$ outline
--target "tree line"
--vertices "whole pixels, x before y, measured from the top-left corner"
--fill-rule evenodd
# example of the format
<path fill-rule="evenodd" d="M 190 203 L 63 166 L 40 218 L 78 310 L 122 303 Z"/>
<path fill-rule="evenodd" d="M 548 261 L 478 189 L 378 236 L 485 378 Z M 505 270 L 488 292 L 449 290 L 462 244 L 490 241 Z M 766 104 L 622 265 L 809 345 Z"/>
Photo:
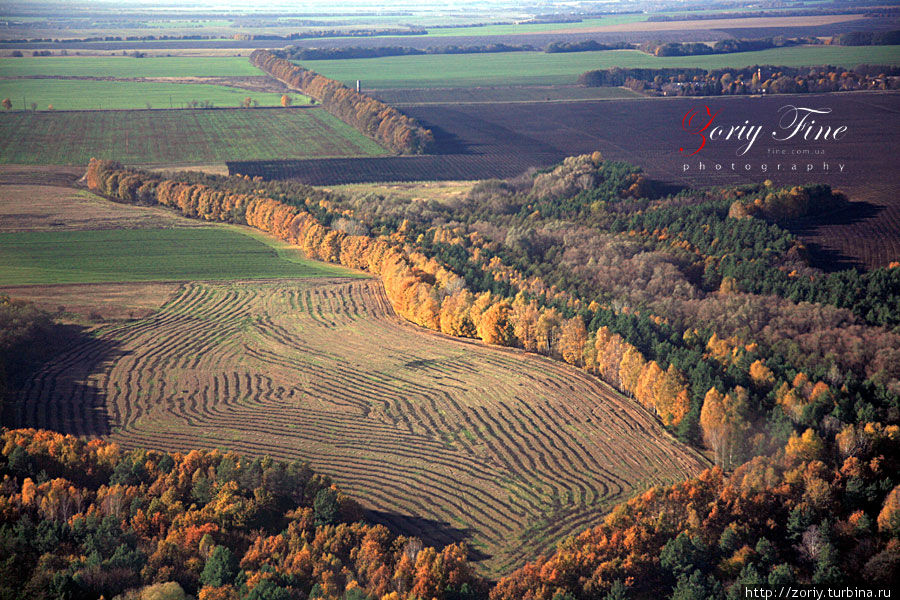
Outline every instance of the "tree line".
<path fill-rule="evenodd" d="M 290 60 L 327 60 L 373 58 L 392 56 L 424 55 L 439 54 L 461 54 L 536 51 L 536 47 L 529 45 L 511 45 L 500 43 L 495 44 L 462 46 L 455 45 L 441 46 L 434 46 L 422 49 L 406 46 L 392 46 L 362 47 L 358 46 L 327 48 L 315 48 L 293 47 L 271 51 L 276 56 Z"/>
<path fill-rule="evenodd" d="M 776 18 L 805 16 L 855 14 L 860 12 L 861 8 L 836 8 L 811 8 L 784 10 L 776 10 L 742 11 L 738 18 Z M 647 18 L 647 22 L 665 22 L 691 20 L 709 20 L 736 19 L 735 13 L 723 12 L 717 13 L 689 12 L 682 14 L 671 15 L 657 14 L 651 15 Z M 892 7 L 881 7 L 873 8 L 865 7 L 865 16 L 875 16 L 896 15 L 896 10 Z"/>
<path fill-rule="evenodd" d="M 361 29 L 325 29 L 293 33 L 285 35 L 269 34 L 258 34 L 240 33 L 234 34 L 233 39 L 238 40 L 290 40 L 345 37 L 401 36 L 406 35 L 426 35 L 428 30 L 418 27 L 400 27 L 398 28 L 387 28 L 379 29 L 375 28 Z"/>
<path fill-rule="evenodd" d="M 612 86 L 623 86 L 650 95 L 682 96 L 793 93 L 816 93 L 840 91 L 900 89 L 900 68 L 886 65 L 860 65 L 852 69 L 832 66 L 792 67 L 764 65 L 755 65 L 751 67 L 706 70 L 697 68 L 670 68 L 660 69 L 638 68 L 617 68 L 587 71 L 579 76 L 578 83 L 589 87 Z"/>
<path fill-rule="evenodd" d="M 638 49 L 645 53 L 660 57 L 675 56 L 686 56 L 720 54 L 757 51 L 779 47 L 786 47 L 798 45 L 810 45 L 823 44 L 818 38 L 768 38 L 744 40 L 731 38 L 720 40 L 711 45 L 700 42 L 646 42 L 639 45 Z"/>
<path fill-rule="evenodd" d="M 632 49 L 635 45 L 625 42 L 606 44 L 590 40 L 574 42 L 553 41 L 542 49 L 529 44 L 515 45 L 500 43 L 461 46 L 451 45 L 431 46 L 423 49 L 406 46 L 350 47 L 320 48 L 289 47 L 281 50 L 272 50 L 272 53 L 281 58 L 292 60 L 327 60 L 373 58 L 395 56 L 447 54 L 468 54 L 518 52 L 534 52 L 557 53 L 628 49 Z"/>
<path fill-rule="evenodd" d="M 256 50 L 249 55 L 251 63 L 287 85 L 308 95 L 321 103 L 326 110 L 391 150 L 405 154 L 426 154 L 434 145 L 433 133 L 396 109 L 380 101 L 350 89 L 342 84 L 284 60 L 265 50 Z"/>
<path fill-rule="evenodd" d="M 900 44 L 900 30 L 892 30 L 890 31 L 864 31 L 846 32 L 832 38 L 831 44 L 849 46 L 866 46 L 889 45 L 896 45 Z"/>

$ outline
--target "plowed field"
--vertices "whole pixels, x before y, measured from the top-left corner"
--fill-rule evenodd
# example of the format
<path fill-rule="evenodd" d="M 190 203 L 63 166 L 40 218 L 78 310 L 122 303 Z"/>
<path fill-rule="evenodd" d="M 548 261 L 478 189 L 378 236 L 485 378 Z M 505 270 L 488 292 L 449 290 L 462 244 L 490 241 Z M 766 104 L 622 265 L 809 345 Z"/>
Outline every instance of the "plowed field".
<path fill-rule="evenodd" d="M 487 573 L 498 573 L 550 549 L 559 540 L 596 522 L 611 506 L 652 485 L 681 480 L 707 466 L 703 459 L 671 438 L 648 413 L 587 374 L 551 360 L 424 332 L 396 318 L 377 280 L 321 279 L 307 281 L 184 283 L 157 312 L 140 319 L 106 325 L 64 353 L 30 381 L 6 413 L 9 425 L 43 427 L 87 436 L 104 435 L 126 446 L 185 450 L 197 447 L 222 447 L 257 455 L 306 459 L 364 502 L 373 517 L 399 530 L 439 544 L 467 538 Z"/>

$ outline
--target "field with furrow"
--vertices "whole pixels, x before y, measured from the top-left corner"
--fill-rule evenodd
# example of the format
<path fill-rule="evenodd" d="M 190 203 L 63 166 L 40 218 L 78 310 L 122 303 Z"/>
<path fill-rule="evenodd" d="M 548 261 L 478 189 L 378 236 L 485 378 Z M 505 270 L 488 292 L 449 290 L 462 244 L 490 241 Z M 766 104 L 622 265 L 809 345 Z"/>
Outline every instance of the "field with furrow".
<path fill-rule="evenodd" d="M 125 446 L 185 450 L 199 446 L 227 448 L 250 454 L 306 459 L 363 502 L 375 520 L 438 545 L 466 538 L 487 574 L 496 574 L 550 549 L 561 539 L 592 524 L 613 505 L 650 486 L 682 480 L 707 465 L 701 457 L 677 442 L 643 409 L 589 375 L 558 362 L 516 351 L 503 350 L 419 330 L 395 316 L 377 280 L 331 278 L 259 282 L 183 283 L 157 311 L 141 318 L 107 324 L 86 341 L 63 353 L 30 380 L 10 410 L 13 426 L 43 427 L 85 435 L 105 435 Z"/>

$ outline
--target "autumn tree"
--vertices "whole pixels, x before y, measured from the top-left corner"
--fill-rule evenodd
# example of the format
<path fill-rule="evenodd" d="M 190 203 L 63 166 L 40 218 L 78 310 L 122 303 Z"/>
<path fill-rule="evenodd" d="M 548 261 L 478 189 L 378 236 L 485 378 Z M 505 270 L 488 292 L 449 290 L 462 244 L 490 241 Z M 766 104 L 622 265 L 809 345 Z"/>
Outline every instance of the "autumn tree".
<path fill-rule="evenodd" d="M 587 339 L 587 331 L 582 319 L 576 316 L 565 321 L 560 330 L 559 348 L 563 360 L 570 364 L 580 366 L 584 364 L 584 350 Z"/>
<path fill-rule="evenodd" d="M 485 343 L 510 346 L 514 339 L 514 328 L 510 319 L 512 312 L 512 306 L 507 302 L 498 302 L 493 304 L 486 310 L 482 314 L 477 324 L 477 334 Z"/>
<path fill-rule="evenodd" d="M 287 107 L 291 106 L 292 102 L 292 98 L 289 95 L 285 94 L 283 94 L 280 100 L 281 106 L 286 108 Z"/>
<path fill-rule="evenodd" d="M 749 395 L 744 388 L 737 387 L 729 393 L 724 395 L 715 388 L 711 388 L 705 396 L 700 416 L 700 423 L 705 444 L 714 451 L 716 463 L 727 469 L 732 467 L 739 456 L 749 424 L 747 420 Z"/>
<path fill-rule="evenodd" d="M 0 104 L 4 110 L 8 111 L 12 108 L 12 104 L 11 100 L 7 97 L 8 98 L 4 98 Z"/>
<path fill-rule="evenodd" d="M 889 493 L 885 500 L 882 508 L 878 515 L 877 520 L 878 529 L 893 536 L 900 536 L 900 484 Z"/>

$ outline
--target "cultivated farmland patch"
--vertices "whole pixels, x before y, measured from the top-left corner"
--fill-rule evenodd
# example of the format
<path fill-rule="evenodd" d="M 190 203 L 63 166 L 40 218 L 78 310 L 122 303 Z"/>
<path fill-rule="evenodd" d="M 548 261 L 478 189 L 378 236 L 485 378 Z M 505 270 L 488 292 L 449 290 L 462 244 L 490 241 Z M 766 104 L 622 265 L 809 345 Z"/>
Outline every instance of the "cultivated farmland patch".
<path fill-rule="evenodd" d="M 0 97 L 10 99 L 14 111 L 31 110 L 33 103 L 39 111 L 54 110 L 99 110 L 183 108 L 190 107 L 195 102 L 201 105 L 207 103 L 215 107 L 235 108 L 241 106 L 248 96 L 262 106 L 276 106 L 280 104 L 281 94 L 266 92 L 254 92 L 221 85 L 191 84 L 172 82 L 111 81 L 87 79 L 21 78 L 17 79 L 0 79 Z"/>
<path fill-rule="evenodd" d="M 377 280 L 332 279 L 266 283 L 184 284 L 158 312 L 146 318 L 104 326 L 90 340 L 69 349 L 33 378 L 8 408 L 7 423 L 89 435 L 103 435 L 125 446 L 185 450 L 199 446 L 228 448 L 252 455 L 307 459 L 371 509 L 373 518 L 438 545 L 467 538 L 477 554 L 490 557 L 483 570 L 493 574 L 550 549 L 557 541 L 594 523 L 614 504 L 650 486 L 684 479 L 707 465 L 703 459 L 670 437 L 644 409 L 582 372 L 553 360 L 428 333 L 398 320 Z"/>
<path fill-rule="evenodd" d="M 212 77 L 257 76 L 261 75 L 260 70 L 250 64 L 245 57 L 156 57 L 134 58 L 125 56 L 55 57 L 25 57 L 0 59 L 0 72 L 5 77 L 44 76 L 137 78 L 142 77 Z"/>
<path fill-rule="evenodd" d="M 186 219 L 164 209 L 156 207 L 139 207 L 121 204 L 114 204 L 88 191 L 59 186 L 26 184 L 0 185 L 0 233 L 35 231 L 88 230 L 180 227 L 200 227 L 209 225 L 200 221 Z"/>
<path fill-rule="evenodd" d="M 298 249 L 244 229 L 217 225 L 207 227 L 152 229 L 116 229 L 85 231 L 34 231 L 15 233 L 0 233 L 0 285 L 42 285 L 64 283 L 191 280 L 254 279 L 289 277 L 317 277 L 349 273 L 345 268 L 306 260 Z"/>
<path fill-rule="evenodd" d="M 200 164 L 250 158 L 258 159 L 363 156 L 383 154 L 385 150 L 321 108 L 276 109 L 99 111 L 16 113 L 0 115 L 0 163 L 23 164 L 69 164 L 84 165 L 93 157 L 101 157 L 129 164 Z"/>

